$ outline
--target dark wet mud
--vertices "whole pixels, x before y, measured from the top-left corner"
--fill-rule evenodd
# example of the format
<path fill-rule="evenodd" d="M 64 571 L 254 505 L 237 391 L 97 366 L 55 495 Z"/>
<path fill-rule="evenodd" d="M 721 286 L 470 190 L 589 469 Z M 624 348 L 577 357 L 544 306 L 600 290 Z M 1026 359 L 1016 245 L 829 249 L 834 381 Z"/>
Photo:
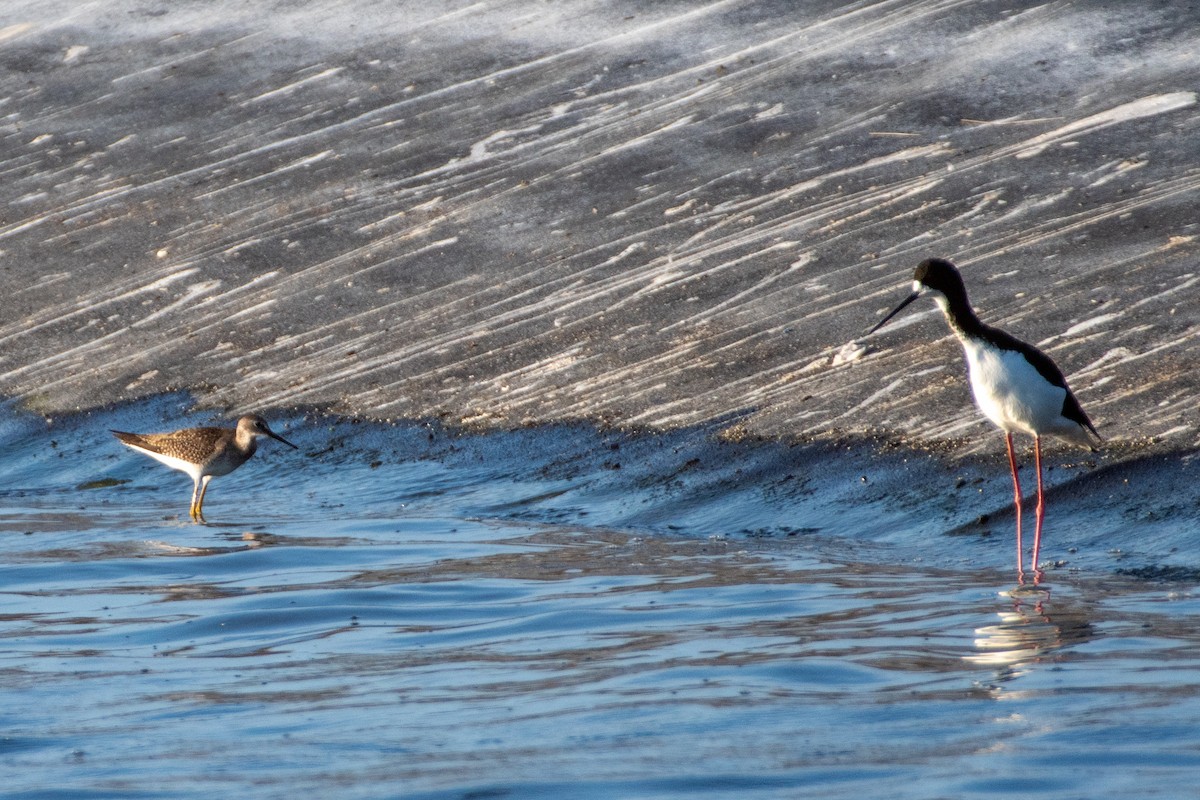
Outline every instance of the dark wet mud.
<path fill-rule="evenodd" d="M 53 414 L 185 388 L 222 411 L 311 405 L 372 419 L 432 418 L 496 428 L 577 420 L 665 428 L 703 424 L 747 408 L 746 430 L 764 436 L 888 433 L 985 453 L 999 449 L 971 408 L 958 353 L 932 310 L 852 345 L 901 296 L 918 261 L 938 255 L 958 260 L 982 317 L 1042 346 L 1060 365 L 1107 440 L 1179 450 L 1197 446 L 1197 226 L 1200 10 L 1181 3 L 1046 2 L 631 2 L 347 3 L 180 5 L 121 0 L 92 16 L 65 2 L 22 4 L 0 12 L 0 139 L 7 155 L 0 190 L 0 394 Z"/>

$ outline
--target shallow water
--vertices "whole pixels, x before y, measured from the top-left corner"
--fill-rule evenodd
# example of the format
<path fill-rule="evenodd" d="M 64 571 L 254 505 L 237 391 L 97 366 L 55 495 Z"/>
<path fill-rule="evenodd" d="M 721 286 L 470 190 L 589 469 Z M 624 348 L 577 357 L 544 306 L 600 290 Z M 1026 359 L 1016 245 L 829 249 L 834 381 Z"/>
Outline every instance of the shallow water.
<path fill-rule="evenodd" d="M 1001 462 L 951 470 L 927 459 L 810 447 L 720 444 L 706 430 L 656 436 L 563 427 L 463 436 L 424 424 L 367 425 L 295 413 L 270 415 L 274 427 L 302 447 L 299 453 L 267 443 L 249 466 L 212 484 L 205 526 L 186 521 L 189 480 L 115 444 L 107 428 L 156 430 L 211 421 L 171 398 L 47 422 L 9 409 L 0 414 L 0 608 L 4 797 L 402 797 L 406 798 L 957 797 L 1190 797 L 1200 757 L 1200 608 L 1190 551 L 1195 504 L 1143 520 L 1126 477 L 1060 470 L 1049 556 L 1064 558 L 1038 589 L 1014 587 Z M 1132 549 L 1097 543 L 1117 529 Z M 1111 499 L 1089 518 L 1087 494 Z M 970 528 L 986 512 L 996 529 Z"/>

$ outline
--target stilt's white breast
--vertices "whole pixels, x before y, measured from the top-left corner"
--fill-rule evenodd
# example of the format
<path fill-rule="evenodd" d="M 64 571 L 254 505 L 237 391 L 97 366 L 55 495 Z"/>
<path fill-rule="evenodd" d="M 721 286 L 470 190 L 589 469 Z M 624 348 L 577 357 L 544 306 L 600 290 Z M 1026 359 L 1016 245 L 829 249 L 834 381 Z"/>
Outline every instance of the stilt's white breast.
<path fill-rule="evenodd" d="M 976 404 L 988 419 L 1003 430 L 1031 434 L 1056 434 L 1066 423 L 1077 428 L 1077 424 L 1063 418 L 1062 412 L 1067 390 L 1050 382 L 1018 351 L 1000 349 L 987 342 L 972 338 L 963 338 L 962 342 L 968 365 L 969 378 Z"/>

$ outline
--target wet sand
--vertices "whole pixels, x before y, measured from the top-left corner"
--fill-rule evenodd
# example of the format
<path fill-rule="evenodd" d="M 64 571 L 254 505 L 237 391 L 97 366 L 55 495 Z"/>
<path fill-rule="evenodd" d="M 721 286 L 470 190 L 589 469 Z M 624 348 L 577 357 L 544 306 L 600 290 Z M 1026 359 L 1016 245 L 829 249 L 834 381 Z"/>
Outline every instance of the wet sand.
<path fill-rule="evenodd" d="M 662 428 L 706 423 L 746 410 L 740 429 L 755 435 L 821 437 L 880 433 L 965 452 L 1002 449 L 970 406 L 957 350 L 930 306 L 857 348 L 844 349 L 904 293 L 913 265 L 928 255 L 951 256 L 962 265 L 982 316 L 1042 345 L 1061 365 L 1119 458 L 1195 446 L 1196 242 L 1198 11 L 1173 4 L 1133 9 L 1122 4 L 870 3 L 591 3 L 311 4 L 270 10 L 230 3 L 183 8 L 126 0 L 93 15 L 64 2 L 9 9 L 0 28 L 5 168 L 0 346 L 0 391 L 48 414 L 187 388 L 208 408 L 319 407 L 372 419 L 431 418 L 486 427 L 578 420 Z"/>

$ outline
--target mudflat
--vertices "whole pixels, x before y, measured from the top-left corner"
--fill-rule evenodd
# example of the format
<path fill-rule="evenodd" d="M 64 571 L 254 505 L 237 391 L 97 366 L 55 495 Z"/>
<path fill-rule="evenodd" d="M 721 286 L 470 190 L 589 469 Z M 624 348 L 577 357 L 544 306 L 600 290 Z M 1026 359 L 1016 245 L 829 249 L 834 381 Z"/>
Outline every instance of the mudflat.
<path fill-rule="evenodd" d="M 959 262 L 981 317 L 1045 348 L 1059 364 L 1114 452 L 1193 448 L 1197 382 L 1197 192 L 1200 112 L 1195 93 L 1200 11 L 1175 4 L 1135 9 L 1122 4 L 785 2 L 388 4 L 318 2 L 284 7 L 121 1 L 87 16 L 59 1 L 7 11 L 0 33 L 0 133 L 6 155 L 0 190 L 0 393 L 48 414 L 189 389 L 203 406 L 234 410 L 308 406 L 374 419 L 429 418 L 489 427 L 578 419 L 666 429 L 736 416 L 735 434 L 814 437 L 881 435 L 960 451 L 1002 449 L 971 404 L 959 354 L 931 307 L 865 341 L 854 341 L 906 291 L 914 264 L 932 254 Z"/>

